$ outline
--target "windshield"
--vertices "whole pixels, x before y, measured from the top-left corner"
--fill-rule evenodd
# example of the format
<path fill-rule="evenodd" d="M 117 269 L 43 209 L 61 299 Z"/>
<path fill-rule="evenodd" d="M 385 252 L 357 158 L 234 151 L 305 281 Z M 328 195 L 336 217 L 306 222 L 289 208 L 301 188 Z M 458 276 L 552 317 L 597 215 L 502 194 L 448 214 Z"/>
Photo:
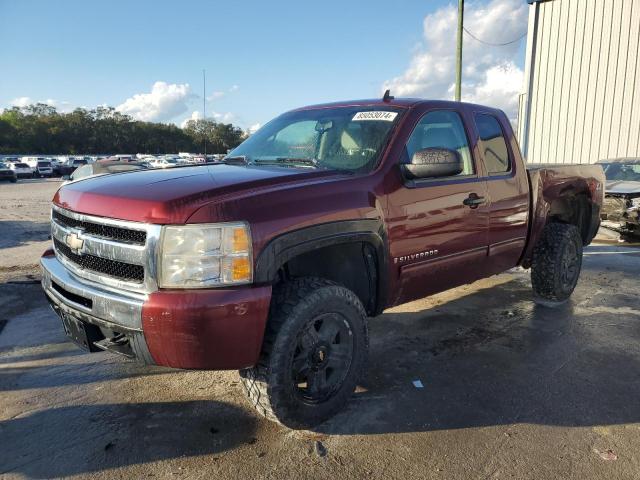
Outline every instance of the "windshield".
<path fill-rule="evenodd" d="M 229 160 L 242 159 L 251 164 L 265 164 L 285 167 L 322 168 L 362 172 L 370 171 L 375 165 L 378 157 L 399 117 L 400 108 L 384 107 L 343 107 L 297 111 L 284 114 L 271 121 L 226 156 Z"/>
<path fill-rule="evenodd" d="M 38 161 L 37 164 L 38 167 L 49 167 L 51 166 L 50 162 L 42 161 Z"/>
<path fill-rule="evenodd" d="M 607 180 L 616 181 L 640 181 L 640 164 L 611 163 L 604 166 L 605 175 Z"/>
<path fill-rule="evenodd" d="M 75 170 L 70 176 L 70 180 L 76 180 L 90 176 L 93 174 L 92 167 L 93 166 L 87 165 L 83 165 Z"/>

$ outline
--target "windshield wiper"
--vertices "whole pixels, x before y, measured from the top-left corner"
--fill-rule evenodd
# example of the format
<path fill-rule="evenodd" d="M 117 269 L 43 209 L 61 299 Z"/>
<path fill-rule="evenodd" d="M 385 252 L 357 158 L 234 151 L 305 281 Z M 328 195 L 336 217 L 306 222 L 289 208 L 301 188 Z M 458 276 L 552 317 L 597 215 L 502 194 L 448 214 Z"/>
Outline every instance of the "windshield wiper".
<path fill-rule="evenodd" d="M 315 159 L 303 158 L 281 157 L 270 159 L 254 159 L 253 163 L 257 164 L 266 165 L 285 165 L 300 166 L 307 167 L 318 168 L 318 161 Z"/>
<path fill-rule="evenodd" d="M 232 156 L 226 157 L 222 159 L 222 163 L 230 165 L 246 165 L 248 164 L 248 160 L 246 156 L 244 155 L 239 155 L 237 156 Z"/>

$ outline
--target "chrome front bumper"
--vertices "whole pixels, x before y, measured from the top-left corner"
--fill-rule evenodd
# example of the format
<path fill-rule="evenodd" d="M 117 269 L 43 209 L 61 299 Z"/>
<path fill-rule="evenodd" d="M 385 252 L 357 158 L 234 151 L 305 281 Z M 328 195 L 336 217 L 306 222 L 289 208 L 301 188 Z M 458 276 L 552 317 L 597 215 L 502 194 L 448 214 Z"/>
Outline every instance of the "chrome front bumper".
<path fill-rule="evenodd" d="M 79 279 L 67 270 L 55 256 L 41 257 L 42 275 L 42 286 L 55 312 L 59 315 L 69 315 L 82 321 L 109 331 L 121 333 L 127 337 L 131 350 L 131 354 L 126 356 L 133 357 L 145 363 L 150 364 L 154 363 L 147 347 L 142 330 L 142 309 L 146 295 L 134 293 L 108 290 L 102 286 Z M 123 354 L 120 348 L 111 348 L 108 341 L 95 344 L 99 348 Z"/>

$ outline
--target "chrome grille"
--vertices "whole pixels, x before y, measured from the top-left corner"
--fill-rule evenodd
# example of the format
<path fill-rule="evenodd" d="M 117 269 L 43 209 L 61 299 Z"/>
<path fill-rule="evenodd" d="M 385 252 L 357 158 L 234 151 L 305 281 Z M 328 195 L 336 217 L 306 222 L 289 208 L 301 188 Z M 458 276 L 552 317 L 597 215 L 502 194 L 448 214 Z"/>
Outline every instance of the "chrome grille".
<path fill-rule="evenodd" d="M 64 215 L 59 212 L 54 210 L 52 214 L 53 219 L 59 224 L 65 226 L 73 228 L 79 228 L 90 234 L 103 238 L 140 245 L 144 245 L 146 240 L 146 231 L 134 230 L 108 225 L 100 224 L 78 220 Z"/>
<path fill-rule="evenodd" d="M 98 284 L 103 288 L 111 288 L 115 290 L 126 290 L 134 292 L 147 293 L 157 290 L 156 251 L 161 229 L 160 225 L 132 222 L 81 214 L 53 205 L 51 219 L 51 232 L 56 256 L 66 269 L 77 276 Z"/>
<path fill-rule="evenodd" d="M 62 254 L 68 259 L 78 265 L 82 268 L 113 277 L 121 280 L 138 283 L 142 283 L 144 279 L 144 267 L 140 265 L 136 265 L 102 258 L 89 254 L 80 255 L 76 254 L 66 245 L 54 237 L 54 244 L 56 251 Z"/>

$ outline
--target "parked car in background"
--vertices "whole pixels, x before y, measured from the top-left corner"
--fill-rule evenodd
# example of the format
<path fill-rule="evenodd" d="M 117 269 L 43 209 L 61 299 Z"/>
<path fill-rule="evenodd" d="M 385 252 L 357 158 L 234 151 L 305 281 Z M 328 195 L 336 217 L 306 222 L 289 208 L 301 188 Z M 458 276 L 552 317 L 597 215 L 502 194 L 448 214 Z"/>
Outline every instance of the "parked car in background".
<path fill-rule="evenodd" d="M 50 161 L 45 157 L 23 157 L 21 160 L 32 168 L 34 177 L 51 177 L 53 174 L 53 169 Z"/>
<path fill-rule="evenodd" d="M 9 164 L 8 164 L 4 162 L 0 162 L 0 180 L 7 180 L 13 183 L 17 182 L 17 177 L 15 172 L 14 170 L 10 168 Z"/>
<path fill-rule="evenodd" d="M 22 161 L 20 157 L 11 157 L 10 156 L 6 157 L 0 158 L 0 161 L 5 162 L 3 163 L 9 164 Z"/>
<path fill-rule="evenodd" d="M 177 166 L 179 163 L 177 159 L 173 158 L 155 158 L 153 161 L 149 162 L 153 169 L 154 168 L 169 168 Z"/>
<path fill-rule="evenodd" d="M 60 175 L 64 177 L 71 175 L 76 169 L 84 165 L 88 164 L 87 160 L 83 158 L 76 159 L 70 159 L 65 163 L 59 166 Z"/>
<path fill-rule="evenodd" d="M 69 182 L 77 181 L 83 179 L 100 175 L 104 175 L 116 173 L 120 173 L 147 169 L 148 167 L 144 162 L 124 162 L 107 160 L 103 160 L 81 166 L 74 171 L 69 177 Z"/>
<path fill-rule="evenodd" d="M 9 164 L 4 162 L 0 162 L 0 180 L 8 180 L 12 183 L 16 183 L 18 181 L 18 177 L 16 176 L 16 172 L 11 168 Z"/>
<path fill-rule="evenodd" d="M 606 177 L 605 196 L 602 213 L 603 225 L 625 234 L 640 236 L 640 158 L 617 158 L 597 162 L 603 167 Z"/>
<path fill-rule="evenodd" d="M 8 163 L 9 168 L 15 172 L 17 178 L 29 178 L 33 177 L 33 170 L 28 164 L 21 162 L 15 162 L 11 163 Z"/>

